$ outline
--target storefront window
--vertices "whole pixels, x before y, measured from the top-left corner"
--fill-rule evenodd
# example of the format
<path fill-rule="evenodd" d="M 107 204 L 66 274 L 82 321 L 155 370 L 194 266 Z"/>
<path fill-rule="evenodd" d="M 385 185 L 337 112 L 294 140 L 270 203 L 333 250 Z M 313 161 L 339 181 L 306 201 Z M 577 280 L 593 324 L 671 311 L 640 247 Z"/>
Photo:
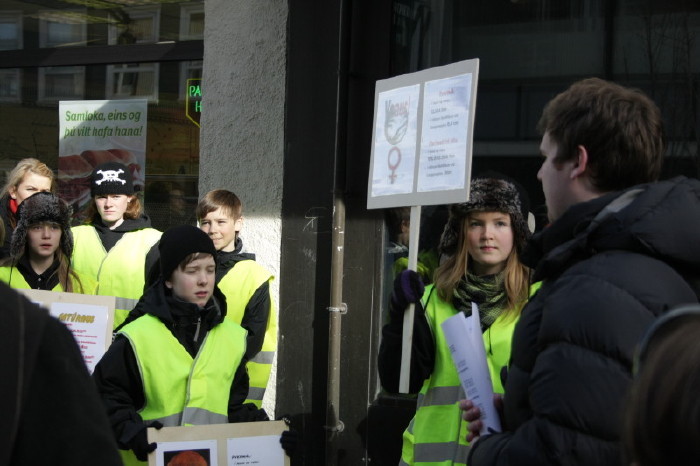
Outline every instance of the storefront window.
<path fill-rule="evenodd" d="M 57 171 L 59 151 L 59 105 L 67 101 L 117 101 L 145 98 L 147 109 L 147 123 L 145 136 L 145 167 L 145 185 L 139 185 L 147 213 L 151 216 L 154 226 L 161 229 L 180 223 L 194 223 L 193 213 L 198 194 L 199 150 L 199 128 L 186 114 L 185 101 L 188 79 L 202 77 L 204 1 L 155 1 L 133 7 L 134 2 L 56 0 L 43 2 L 14 1 L 11 9 L 0 4 L 0 182 L 4 183 L 5 177 L 20 159 L 35 156 Z"/>
<path fill-rule="evenodd" d="M 531 208 L 540 229 L 546 220 L 544 198 L 536 174 L 541 162 L 536 124 L 547 101 L 578 79 L 594 76 L 642 89 L 652 97 L 663 113 L 669 142 L 664 176 L 700 173 L 700 3 L 676 0 L 666 2 L 583 0 L 550 1 L 524 0 L 497 1 L 481 0 L 466 2 L 455 0 L 394 0 L 393 7 L 391 53 L 391 75 L 399 75 L 468 59 L 479 58 L 479 77 L 472 164 L 472 176 L 487 170 L 498 171 L 520 182 L 529 193 Z M 394 250 L 407 256 L 408 248 L 397 244 L 397 222 L 395 212 L 387 211 L 383 311 L 385 316 L 395 270 Z M 427 244 L 437 244 L 445 218 L 426 219 L 425 206 L 421 228 L 419 256 Z"/>

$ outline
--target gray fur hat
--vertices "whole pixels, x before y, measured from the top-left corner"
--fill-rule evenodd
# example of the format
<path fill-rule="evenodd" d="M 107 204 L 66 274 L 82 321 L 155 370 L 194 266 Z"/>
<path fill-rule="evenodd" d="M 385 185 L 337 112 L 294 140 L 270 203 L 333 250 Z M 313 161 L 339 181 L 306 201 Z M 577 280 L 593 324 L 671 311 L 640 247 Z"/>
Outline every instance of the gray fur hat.
<path fill-rule="evenodd" d="M 529 204 L 528 196 L 522 187 L 513 181 L 500 176 L 491 176 L 482 178 L 477 178 L 471 181 L 469 200 L 465 203 L 453 204 L 449 206 L 449 218 L 441 237 L 439 247 L 439 253 L 451 256 L 457 252 L 459 235 L 463 221 L 470 212 L 501 212 L 510 214 L 514 236 L 514 242 L 518 252 L 521 253 L 530 234 L 528 226 Z"/>
<path fill-rule="evenodd" d="M 10 251 L 11 256 L 16 259 L 25 251 L 28 231 L 30 226 L 42 222 L 53 222 L 59 224 L 62 230 L 60 248 L 70 259 L 73 248 L 73 239 L 70 224 L 72 209 L 57 196 L 49 192 L 38 192 L 27 198 L 19 205 L 17 213 L 17 225 L 12 235 Z"/>

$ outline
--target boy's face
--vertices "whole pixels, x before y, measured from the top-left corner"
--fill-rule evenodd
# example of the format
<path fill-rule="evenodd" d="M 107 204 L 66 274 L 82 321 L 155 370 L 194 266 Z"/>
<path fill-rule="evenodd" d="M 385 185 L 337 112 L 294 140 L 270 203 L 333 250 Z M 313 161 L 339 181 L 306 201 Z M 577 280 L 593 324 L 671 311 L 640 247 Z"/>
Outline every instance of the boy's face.
<path fill-rule="evenodd" d="M 179 298 L 185 301 L 196 304 L 200 307 L 204 307 L 212 296 L 215 284 L 215 271 L 216 267 L 214 259 L 210 254 L 203 254 L 193 261 L 187 264 L 183 271 L 179 266 L 174 270 L 169 280 L 165 280 L 165 285 L 172 290 L 173 294 Z"/>
<path fill-rule="evenodd" d="M 236 237 L 242 226 L 242 217 L 233 218 L 221 208 L 207 214 L 204 218 L 200 220 L 200 229 L 209 235 L 213 241 L 217 251 L 231 252 L 235 250 Z"/>

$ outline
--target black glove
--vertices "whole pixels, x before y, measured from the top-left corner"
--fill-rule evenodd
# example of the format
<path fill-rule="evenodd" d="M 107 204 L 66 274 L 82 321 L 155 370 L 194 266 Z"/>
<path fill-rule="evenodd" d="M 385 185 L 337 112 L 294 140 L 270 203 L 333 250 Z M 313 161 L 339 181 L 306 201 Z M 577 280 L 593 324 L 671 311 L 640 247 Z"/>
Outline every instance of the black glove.
<path fill-rule="evenodd" d="M 425 288 L 419 274 L 412 270 L 406 269 L 396 276 L 390 304 L 390 312 L 392 319 L 403 319 L 403 313 L 410 303 L 420 303 Z"/>
<path fill-rule="evenodd" d="M 283 431 L 280 438 L 280 442 L 287 456 L 292 457 L 297 450 L 299 446 L 301 439 L 300 433 L 294 430 L 286 430 L 288 431 Z"/>
<path fill-rule="evenodd" d="M 158 429 L 163 427 L 162 423 L 158 421 L 151 421 L 151 422 L 143 424 L 143 428 L 139 430 L 137 434 L 132 439 L 129 444 L 130 447 L 139 461 L 147 461 L 148 454 L 157 448 L 157 442 L 148 443 L 147 434 L 147 428 L 152 427 Z"/>
<path fill-rule="evenodd" d="M 296 452 L 300 451 L 301 439 L 301 433 L 290 428 L 291 430 L 283 431 L 280 438 L 280 443 L 283 449 L 287 455 L 291 458 Z M 284 421 L 287 426 L 291 426 L 291 415 L 282 415 L 277 419 Z"/>

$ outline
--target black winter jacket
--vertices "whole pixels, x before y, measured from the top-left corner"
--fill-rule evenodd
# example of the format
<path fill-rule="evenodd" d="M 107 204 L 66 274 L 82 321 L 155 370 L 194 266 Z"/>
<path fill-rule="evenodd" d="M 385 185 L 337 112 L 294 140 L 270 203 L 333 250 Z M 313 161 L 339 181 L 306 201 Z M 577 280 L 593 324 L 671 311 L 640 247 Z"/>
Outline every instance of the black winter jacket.
<path fill-rule="evenodd" d="M 4 303 L 0 315 L 0 366 L 3 370 L 0 390 L 0 465 L 65 465 L 88 466 L 96 465 L 115 466 L 122 464 L 106 415 L 75 339 L 65 325 L 49 315 L 47 311 L 0 282 L 0 302 Z"/>
<path fill-rule="evenodd" d="M 621 465 L 622 461 L 619 439 L 625 396 L 630 384 L 634 350 L 644 331 L 657 316 L 678 305 L 697 301 L 700 252 L 700 181 L 680 177 L 672 180 L 640 186 L 572 206 L 562 217 L 533 237 L 524 254 L 524 262 L 535 269 L 534 281 L 544 281 L 541 288 L 525 307 L 514 332 L 511 361 L 505 385 L 504 408 L 505 432 L 484 437 L 473 446 L 468 461 L 469 466 L 498 465 Z"/>
<path fill-rule="evenodd" d="M 118 334 L 114 341 L 96 367 L 93 376 L 100 393 L 120 448 L 129 449 L 134 438 L 146 426 L 138 413 L 145 403 L 143 384 L 135 355 L 127 338 Z M 190 354 L 195 357 L 208 331 L 223 321 L 226 313 L 225 297 L 216 286 L 214 296 L 202 313 L 195 304 L 176 300 L 165 286 L 161 279 L 148 289 L 137 305 L 145 314 L 150 314 L 160 319 Z M 228 411 L 229 422 L 265 421 L 269 419 L 264 411 L 251 403 L 243 404 L 248 394 L 249 385 L 245 357 L 239 365 L 230 389 Z"/>

